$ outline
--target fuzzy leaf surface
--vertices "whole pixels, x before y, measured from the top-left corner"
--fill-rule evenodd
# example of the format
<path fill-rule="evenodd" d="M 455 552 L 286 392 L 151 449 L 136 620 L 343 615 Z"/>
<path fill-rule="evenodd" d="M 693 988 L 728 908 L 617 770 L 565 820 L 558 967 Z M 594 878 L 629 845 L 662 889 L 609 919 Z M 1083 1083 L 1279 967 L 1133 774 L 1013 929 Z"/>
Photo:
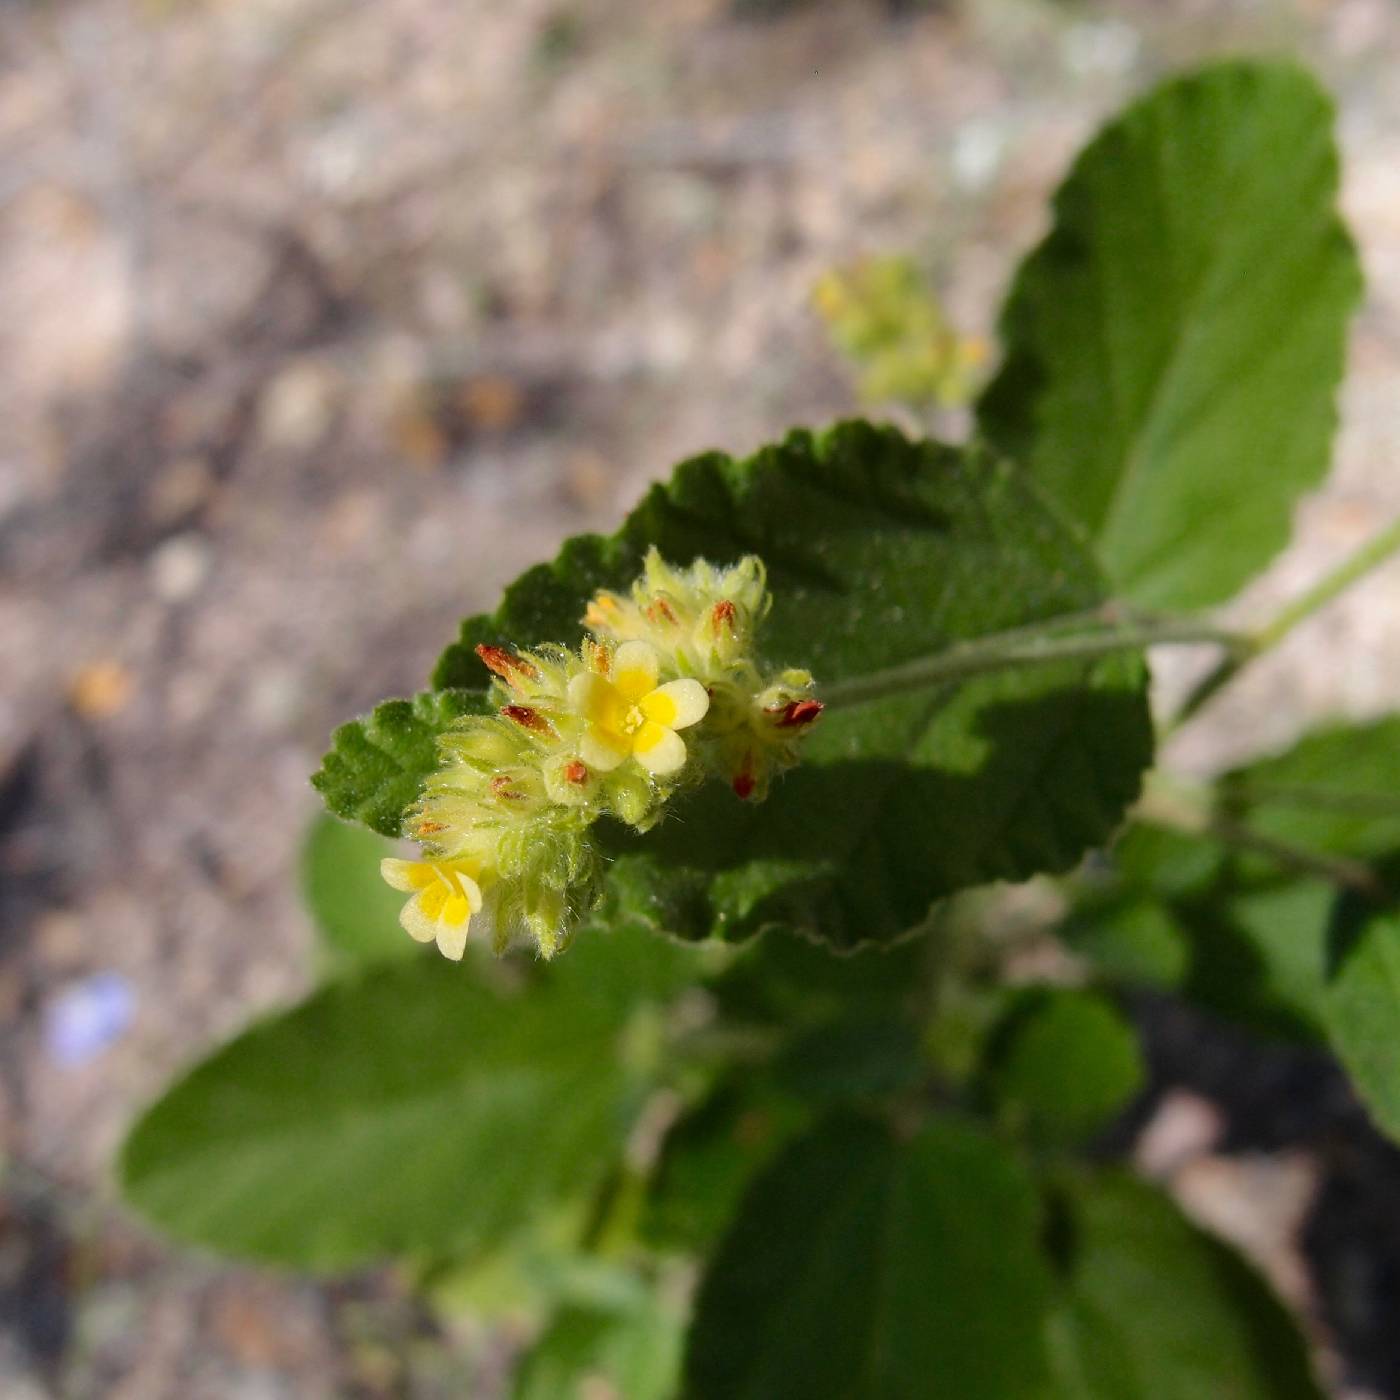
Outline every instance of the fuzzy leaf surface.
<path fill-rule="evenodd" d="M 1309 75 L 1290 65 L 1239 61 L 1222 63 L 1163 84 L 1106 127 L 1081 154 L 1055 198 L 1053 229 L 1022 265 L 1002 316 L 1005 364 L 980 401 L 979 423 L 987 439 L 1025 465 L 1096 543 L 1114 587 L 1146 607 L 1192 608 L 1227 599 L 1276 554 L 1288 537 L 1293 504 L 1327 472 L 1348 323 L 1363 286 L 1356 251 L 1336 209 L 1338 158 L 1332 134 L 1333 105 Z"/>
<path fill-rule="evenodd" d="M 906 1143 L 859 1119 L 837 1117 L 788 1149 L 756 1180 L 702 1282 L 687 1353 L 683 1394 L 690 1400 L 797 1400 L 839 1395 L 845 1400 L 911 1400 L 928 1395 L 1042 1397 L 1047 1374 L 1043 1339 L 1049 1278 L 1037 1245 L 1038 1209 L 1032 1185 L 1015 1159 L 983 1134 L 951 1122 L 935 1122 Z"/>
<path fill-rule="evenodd" d="M 484 691 L 442 689 L 418 693 L 412 700 L 396 699 L 383 702 L 366 715 L 336 728 L 331 745 L 312 781 L 332 814 L 361 823 L 383 836 L 400 836 L 403 812 L 416 798 L 423 779 L 437 767 L 437 738 L 461 715 L 486 712 Z"/>
<path fill-rule="evenodd" d="M 156 1224 L 187 1241 L 243 1257 L 320 1269 L 341 1268 L 394 1254 L 471 1253 L 497 1243 L 530 1222 L 539 1210 L 596 1184 L 621 1150 L 654 1066 L 627 1035 L 642 1002 L 663 1002 L 695 974 L 694 953 L 653 938 L 593 934 L 558 963 L 510 990 L 499 986 L 500 966 L 422 958 L 373 965 L 360 977 L 330 983 L 294 1009 L 254 1025 L 179 1079 L 135 1125 L 123 1149 L 120 1170 L 125 1197 Z"/>
<path fill-rule="evenodd" d="M 1231 1250 L 1192 1226 L 1160 1191 L 1125 1174 L 1105 1173 L 1076 1180 L 1059 1202 L 1060 1218 L 1054 1230 L 1068 1256 L 1050 1330 L 1055 1382 L 1049 1393 L 1057 1400 L 1176 1400 L 1190 1394 L 1229 1400 L 1321 1400 L 1302 1339 L 1291 1318 L 1260 1278 Z"/>
<path fill-rule="evenodd" d="M 1143 1085 L 1145 1070 L 1136 1030 L 1113 1004 L 1099 994 L 1071 989 L 1034 989 L 1013 1009 L 990 1074 L 1003 1116 L 1054 1142 L 1072 1142 L 1091 1135 L 1126 1106 Z"/>
<path fill-rule="evenodd" d="M 668 1133 L 649 1183 L 639 1225 L 646 1242 L 663 1249 L 698 1251 L 709 1248 L 727 1228 L 751 1179 L 797 1134 L 810 1126 L 811 1115 L 805 1106 L 777 1092 L 764 1074 L 755 1074 L 748 1068 L 719 1084 L 709 1096 L 680 1116 Z"/>
<path fill-rule="evenodd" d="M 1400 912 L 1393 906 L 1378 906 L 1357 895 L 1345 895 L 1338 901 L 1329 931 L 1329 977 L 1324 1000 L 1324 1015 L 1330 1042 L 1378 1127 L 1394 1140 L 1400 1141 Z"/>

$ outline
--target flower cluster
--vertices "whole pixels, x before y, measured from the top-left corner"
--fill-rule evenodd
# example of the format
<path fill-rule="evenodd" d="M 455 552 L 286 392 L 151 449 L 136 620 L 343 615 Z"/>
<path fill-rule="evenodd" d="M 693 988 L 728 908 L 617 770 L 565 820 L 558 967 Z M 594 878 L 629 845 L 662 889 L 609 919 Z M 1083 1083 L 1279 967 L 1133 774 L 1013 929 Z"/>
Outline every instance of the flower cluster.
<path fill-rule="evenodd" d="M 624 644 L 630 640 L 646 640 L 671 661 L 678 674 L 698 679 L 709 695 L 710 705 L 704 730 L 697 736 L 703 770 L 725 776 L 740 797 L 760 800 L 766 795 L 770 778 L 797 762 L 797 741 L 823 709 L 813 694 L 813 679 L 807 671 L 789 669 L 772 676 L 762 674 L 754 659 L 756 630 L 771 606 L 763 563 L 752 555 L 731 568 L 718 569 L 701 560 L 682 570 L 668 565 L 652 549 L 628 598 L 604 591 L 596 595 L 585 613 L 585 623 L 601 644 Z"/>
<path fill-rule="evenodd" d="M 897 400 L 916 405 L 960 406 L 968 401 L 987 357 L 988 347 L 980 338 L 959 336 L 913 261 L 903 257 L 869 257 L 823 275 L 814 289 L 814 305 L 827 324 L 836 343 L 861 367 L 860 394 L 870 403 Z"/>
<path fill-rule="evenodd" d="M 698 560 L 686 569 L 669 566 L 653 548 L 628 596 L 601 590 L 590 602 L 583 620 L 590 633 L 577 652 L 554 644 L 526 650 L 480 645 L 477 653 L 492 672 L 497 712 L 463 719 L 440 740 L 441 763 L 406 816 L 405 831 L 425 848 L 423 860 L 385 860 L 381 871 L 389 884 L 411 895 L 401 921 L 415 939 L 435 942 L 446 957 L 461 958 L 473 919 L 487 925 L 497 952 L 519 937 L 529 938 L 546 959 L 560 950 L 597 897 L 600 865 L 589 830 L 605 814 L 644 832 L 662 818 L 674 793 L 709 776 L 722 776 L 742 799 L 762 799 L 773 776 L 796 762 L 798 743 L 823 709 L 807 671 L 762 672 L 754 657 L 755 631 L 771 605 L 761 561 L 752 556 L 725 570 Z"/>

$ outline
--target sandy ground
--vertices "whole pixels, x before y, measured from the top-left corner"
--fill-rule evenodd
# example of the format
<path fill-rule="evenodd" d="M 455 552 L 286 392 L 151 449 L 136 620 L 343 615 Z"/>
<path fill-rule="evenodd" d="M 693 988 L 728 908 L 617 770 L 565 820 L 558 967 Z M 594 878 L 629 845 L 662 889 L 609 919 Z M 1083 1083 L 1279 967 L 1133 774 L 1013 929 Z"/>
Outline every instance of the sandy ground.
<path fill-rule="evenodd" d="M 1338 94 L 1349 211 L 1371 283 L 1355 332 L 1335 477 L 1300 513 L 1297 543 L 1239 607 L 1251 614 L 1298 587 L 1400 510 L 1400 81 L 1400 11 L 1385 0 L 1097 5 L 991 0 L 900 15 L 875 0 L 830 0 L 761 19 L 721 0 L 394 0 L 377 6 L 340 0 L 74 1 L 0 7 L 0 1154 L 0 1386 L 7 1396 L 220 1397 L 490 1393 L 493 1358 L 466 1335 L 441 1348 L 432 1322 L 385 1276 L 322 1287 L 254 1275 L 169 1252 L 122 1218 L 107 1180 L 111 1149 L 136 1106 L 209 1041 L 308 984 L 312 943 L 293 877 L 297 840 L 315 804 L 306 782 L 333 723 L 385 695 L 415 689 L 460 614 L 490 604 L 499 585 L 577 528 L 604 527 L 678 458 L 714 446 L 745 451 L 795 422 L 823 422 L 855 408 L 849 376 L 812 317 L 809 292 L 819 272 L 860 252 L 912 251 L 964 329 L 986 335 L 1013 262 L 1043 227 L 1046 196 L 1079 143 L 1127 94 L 1194 57 L 1241 50 L 1303 54 Z M 1389 709 L 1400 699 L 1400 570 L 1391 568 L 1296 638 L 1223 704 L 1217 727 L 1176 755 L 1193 768 L 1290 737 L 1311 715 Z M 1176 1100 L 1154 1162 L 1193 1172 L 1200 1213 L 1258 1245 L 1295 1298 L 1310 1288 L 1293 1244 L 1316 1181 L 1307 1155 L 1222 1156 L 1200 1097 Z M 66 1051 L 56 1026 L 96 984 L 130 998 L 129 1024 L 102 1051 Z"/>

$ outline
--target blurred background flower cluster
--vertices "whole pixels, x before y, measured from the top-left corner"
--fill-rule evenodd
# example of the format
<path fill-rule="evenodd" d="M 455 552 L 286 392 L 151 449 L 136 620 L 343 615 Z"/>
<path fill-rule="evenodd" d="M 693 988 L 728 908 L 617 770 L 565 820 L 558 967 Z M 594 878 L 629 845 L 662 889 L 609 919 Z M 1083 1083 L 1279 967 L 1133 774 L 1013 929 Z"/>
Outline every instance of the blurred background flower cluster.
<path fill-rule="evenodd" d="M 609 527 L 648 481 L 711 446 L 745 452 L 796 422 L 825 422 L 917 381 L 946 398 L 936 425 L 958 431 L 957 399 L 995 357 L 992 315 L 1014 261 L 1043 228 L 1046 198 L 1080 141 L 1130 94 L 1173 67 L 1220 52 L 1297 53 L 1338 97 L 1347 207 L 1371 284 L 1354 336 L 1338 466 L 1327 491 L 1305 503 L 1294 547 L 1254 589 L 1254 602 L 1291 593 L 1400 510 L 1400 12 L 1390 0 L 606 0 L 12 0 L 0 6 L 0 1392 L 9 1397 L 494 1396 L 510 1345 L 463 1310 L 430 1313 L 391 1270 L 326 1283 L 262 1275 L 168 1250 L 113 1205 L 109 1155 L 130 1114 L 192 1053 L 308 984 L 314 952 L 297 887 L 297 847 L 316 802 L 307 782 L 332 723 L 388 694 L 414 690 L 457 621 L 570 531 Z M 1153 1090 L 1129 1147 L 1199 1218 L 1237 1239 L 1305 1310 L 1322 1271 L 1338 1271 L 1356 1305 L 1314 1339 L 1346 1357 L 1347 1396 L 1400 1394 L 1400 1157 L 1368 1136 L 1339 1081 L 1313 1052 L 1280 1050 L 1241 1075 L 1239 1047 L 1167 1020 L 1156 1029 Z M 1400 684 L 1400 573 L 1391 567 L 1238 687 L 1219 743 L 1286 741 L 1308 716 L 1391 707 Z M 909 328 L 851 314 L 851 300 L 913 279 L 935 294 L 914 329 L 948 358 L 853 369 L 841 352 L 897 345 Z"/>

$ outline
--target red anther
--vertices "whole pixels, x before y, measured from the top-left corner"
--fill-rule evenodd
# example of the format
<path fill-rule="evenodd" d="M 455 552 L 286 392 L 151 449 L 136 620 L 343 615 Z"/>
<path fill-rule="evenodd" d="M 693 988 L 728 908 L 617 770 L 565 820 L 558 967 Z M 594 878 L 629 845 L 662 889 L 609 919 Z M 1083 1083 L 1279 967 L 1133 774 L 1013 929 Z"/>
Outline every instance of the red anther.
<path fill-rule="evenodd" d="M 512 652 L 504 648 L 480 643 L 475 649 L 478 656 L 489 669 L 508 683 L 514 685 L 520 677 L 535 679 L 539 674 L 535 667 Z"/>
<path fill-rule="evenodd" d="M 445 829 L 444 824 L 438 822 L 424 819 L 417 823 L 416 830 L 417 834 L 421 836 L 430 835 Z"/>
<path fill-rule="evenodd" d="M 677 620 L 675 613 L 667 599 L 663 596 L 658 596 L 648 605 L 646 612 L 649 619 L 654 622 L 658 621 L 658 616 L 674 626 Z"/>
<path fill-rule="evenodd" d="M 586 765 L 579 759 L 573 759 L 564 766 L 563 776 L 566 781 L 575 785 L 583 785 L 588 779 L 589 771 Z"/>
<path fill-rule="evenodd" d="M 530 707 L 518 705 L 508 705 L 501 708 L 500 713 L 526 730 L 543 736 L 557 737 L 553 728 L 549 722 Z"/>
<path fill-rule="evenodd" d="M 723 628 L 727 628 L 732 633 L 736 630 L 734 624 L 736 609 L 734 603 L 729 600 L 722 600 L 715 604 L 711 612 L 711 622 L 717 636 Z"/>
<path fill-rule="evenodd" d="M 748 800 L 756 789 L 756 781 L 754 775 L 746 770 L 736 775 L 732 781 L 732 787 L 737 796 L 744 800 Z"/>
<path fill-rule="evenodd" d="M 777 727 L 784 728 L 792 728 L 804 726 L 814 721 L 824 709 L 823 702 L 813 699 L 790 701 L 783 707 L 771 707 L 765 712 L 775 715 Z"/>

